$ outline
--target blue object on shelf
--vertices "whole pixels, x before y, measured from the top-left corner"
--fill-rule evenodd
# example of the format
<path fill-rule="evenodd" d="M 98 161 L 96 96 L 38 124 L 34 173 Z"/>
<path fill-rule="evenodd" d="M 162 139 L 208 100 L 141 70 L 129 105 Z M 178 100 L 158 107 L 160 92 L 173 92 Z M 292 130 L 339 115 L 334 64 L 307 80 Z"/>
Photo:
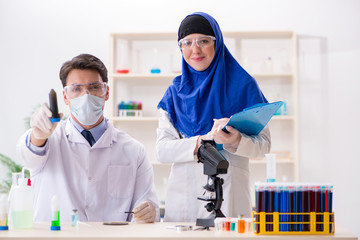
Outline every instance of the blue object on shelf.
<path fill-rule="evenodd" d="M 157 68 L 152 68 L 150 72 L 153 74 L 157 74 L 161 73 L 161 69 Z"/>

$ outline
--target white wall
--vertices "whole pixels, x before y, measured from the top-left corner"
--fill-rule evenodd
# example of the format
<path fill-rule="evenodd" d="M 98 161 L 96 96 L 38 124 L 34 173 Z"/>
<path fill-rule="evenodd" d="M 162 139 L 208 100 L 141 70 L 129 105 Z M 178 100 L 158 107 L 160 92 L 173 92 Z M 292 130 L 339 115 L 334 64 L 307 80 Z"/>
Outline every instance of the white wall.
<path fill-rule="evenodd" d="M 360 57 L 360 0 L 336 0 L 231 0 L 225 1 L 209 0 L 205 1 L 133 0 L 124 1 L 120 0 L 0 0 L 0 152 L 16 159 L 15 146 L 17 139 L 25 131 L 24 120 L 36 105 L 47 100 L 49 89 L 53 88 L 60 94 L 61 84 L 57 74 L 62 63 L 80 53 L 92 53 L 108 64 L 108 36 L 110 32 L 153 32 L 176 31 L 182 19 L 188 14 L 194 11 L 204 11 L 214 16 L 224 31 L 237 30 L 293 30 L 299 35 L 300 117 L 300 176 L 302 181 L 326 181 L 335 184 L 335 196 L 334 207 L 337 224 L 345 225 L 359 237 L 360 231 L 357 218 L 360 214 L 360 182 L 357 177 L 360 164 L 358 145 L 360 114 L 357 98 L 360 85 L 359 61 Z M 65 111 L 65 105 L 60 103 L 60 110 Z"/>

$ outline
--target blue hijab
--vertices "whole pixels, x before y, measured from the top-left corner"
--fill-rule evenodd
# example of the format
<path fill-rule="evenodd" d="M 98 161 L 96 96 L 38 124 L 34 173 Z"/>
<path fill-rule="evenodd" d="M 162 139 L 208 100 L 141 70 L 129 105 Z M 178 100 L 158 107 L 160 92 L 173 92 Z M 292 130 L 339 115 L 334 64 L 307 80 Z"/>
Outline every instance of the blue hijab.
<path fill-rule="evenodd" d="M 259 103 L 267 103 L 267 101 L 257 84 L 254 78 L 249 75 L 239 64 L 231 54 L 224 43 L 222 33 L 218 24 L 214 18 L 205 13 L 200 12 L 196 12 L 190 15 L 199 15 L 205 18 L 210 24 L 215 34 L 216 39 L 215 44 L 215 55 L 209 67 L 203 71 L 195 71 L 182 57 L 182 75 L 177 76 L 173 81 L 173 84 L 169 86 L 160 102 L 157 106 L 168 112 L 171 122 L 180 133 L 187 137 L 203 135 L 209 132 L 213 125 L 213 119 L 228 118 L 234 114 L 239 112 L 246 108 Z"/>

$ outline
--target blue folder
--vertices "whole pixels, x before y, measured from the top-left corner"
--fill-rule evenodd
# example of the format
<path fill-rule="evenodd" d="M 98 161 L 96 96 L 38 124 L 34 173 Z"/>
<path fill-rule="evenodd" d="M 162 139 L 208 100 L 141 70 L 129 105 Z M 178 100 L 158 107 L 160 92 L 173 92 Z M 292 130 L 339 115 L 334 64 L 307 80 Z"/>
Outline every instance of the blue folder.
<path fill-rule="evenodd" d="M 238 131 L 247 135 L 257 135 L 260 133 L 270 120 L 271 118 L 284 103 L 285 102 L 279 101 L 278 102 L 258 104 L 245 109 L 242 111 L 230 117 L 230 119 L 226 126 L 231 126 L 238 130 Z M 217 149 L 219 150 L 223 149 L 221 144 L 217 144 Z M 228 132 L 224 126 L 223 131 Z"/>

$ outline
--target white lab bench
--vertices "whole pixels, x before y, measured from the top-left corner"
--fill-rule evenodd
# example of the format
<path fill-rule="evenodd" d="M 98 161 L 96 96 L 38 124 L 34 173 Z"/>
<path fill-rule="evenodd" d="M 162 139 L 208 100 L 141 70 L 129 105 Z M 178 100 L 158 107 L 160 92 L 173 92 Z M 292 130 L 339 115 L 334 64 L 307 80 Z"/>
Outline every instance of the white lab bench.
<path fill-rule="evenodd" d="M 184 239 L 188 240 L 195 239 L 260 239 L 283 239 L 298 240 L 302 239 L 311 240 L 353 240 L 358 239 L 357 237 L 344 228 L 336 226 L 336 230 L 335 235 L 255 235 L 252 233 L 245 233 L 241 234 L 236 232 L 215 232 L 214 228 L 212 228 L 208 231 L 183 231 L 177 232 L 176 230 L 167 228 L 167 226 L 182 225 L 193 225 L 194 228 L 198 228 L 192 223 L 165 223 L 161 222 L 152 224 L 138 223 L 129 223 L 129 225 L 108 226 L 98 222 L 79 223 L 79 227 L 72 227 L 70 223 L 61 223 L 61 231 L 50 231 L 50 222 L 48 223 L 35 223 L 32 229 L 23 230 L 13 229 L 11 228 L 7 231 L 0 231 L 0 239 L 18 240 L 37 239 L 45 240 L 46 239 L 68 240 L 75 239 L 97 239 L 101 240 L 105 239 L 129 239 L 133 240 L 146 239 Z"/>

